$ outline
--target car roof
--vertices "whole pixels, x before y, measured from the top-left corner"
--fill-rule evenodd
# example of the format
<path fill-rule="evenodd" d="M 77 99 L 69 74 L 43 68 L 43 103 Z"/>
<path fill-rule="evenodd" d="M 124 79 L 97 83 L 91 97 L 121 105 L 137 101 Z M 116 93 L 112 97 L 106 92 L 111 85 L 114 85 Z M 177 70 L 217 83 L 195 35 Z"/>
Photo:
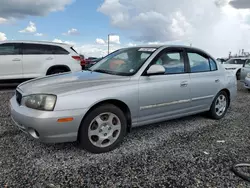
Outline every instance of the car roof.
<path fill-rule="evenodd" d="M 127 47 L 126 47 L 122 49 L 131 48 L 158 48 L 156 49 L 161 48 L 169 48 L 173 47 L 178 48 L 183 48 L 196 51 L 201 52 L 211 57 L 213 57 L 212 55 L 200 48 L 192 47 L 193 46 L 181 45 L 137 45 L 139 46 Z"/>
<path fill-rule="evenodd" d="M 56 42 L 48 41 L 42 41 L 26 40 L 7 40 L 5 41 L 1 41 L 0 44 L 3 43 L 26 43 L 39 44 L 43 44 L 54 45 L 69 46 L 74 46 L 69 44 Z"/>
<path fill-rule="evenodd" d="M 178 48 L 182 48 L 194 50 L 203 51 L 202 49 L 198 48 L 185 45 L 166 45 L 162 44 L 164 45 L 139 45 L 131 47 L 126 47 L 129 48 L 165 48 L 163 47 L 168 48 L 174 47 Z"/>

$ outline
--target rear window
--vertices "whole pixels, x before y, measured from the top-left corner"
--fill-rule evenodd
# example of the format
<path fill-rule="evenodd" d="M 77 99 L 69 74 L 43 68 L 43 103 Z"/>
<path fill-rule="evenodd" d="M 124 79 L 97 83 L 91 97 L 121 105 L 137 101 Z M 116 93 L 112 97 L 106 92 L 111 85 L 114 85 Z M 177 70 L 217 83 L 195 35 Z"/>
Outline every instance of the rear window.
<path fill-rule="evenodd" d="M 52 46 L 53 52 L 53 54 L 65 54 L 65 55 L 69 54 L 69 52 L 63 48 L 59 46 Z"/>

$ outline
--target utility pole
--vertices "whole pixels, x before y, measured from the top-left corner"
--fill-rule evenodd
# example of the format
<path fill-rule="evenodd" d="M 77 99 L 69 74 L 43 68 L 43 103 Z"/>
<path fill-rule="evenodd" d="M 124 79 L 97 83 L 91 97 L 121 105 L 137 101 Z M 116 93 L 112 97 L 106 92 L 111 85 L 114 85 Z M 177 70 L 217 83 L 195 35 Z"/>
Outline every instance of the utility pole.
<path fill-rule="evenodd" d="M 113 33 L 109 33 L 108 36 L 108 55 L 110 52 L 110 36 L 114 35 L 113 36 L 117 35 Z"/>
<path fill-rule="evenodd" d="M 108 55 L 110 50 L 110 48 L 109 50 L 110 46 L 110 34 L 108 34 Z"/>

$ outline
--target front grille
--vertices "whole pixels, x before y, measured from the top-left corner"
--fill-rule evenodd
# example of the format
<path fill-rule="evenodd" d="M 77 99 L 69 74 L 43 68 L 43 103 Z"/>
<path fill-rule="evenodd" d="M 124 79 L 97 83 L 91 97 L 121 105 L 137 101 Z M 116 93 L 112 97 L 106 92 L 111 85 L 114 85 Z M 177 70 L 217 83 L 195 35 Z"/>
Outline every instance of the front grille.
<path fill-rule="evenodd" d="M 19 105 L 21 104 L 22 96 L 22 94 L 18 91 L 16 89 L 16 100 Z"/>

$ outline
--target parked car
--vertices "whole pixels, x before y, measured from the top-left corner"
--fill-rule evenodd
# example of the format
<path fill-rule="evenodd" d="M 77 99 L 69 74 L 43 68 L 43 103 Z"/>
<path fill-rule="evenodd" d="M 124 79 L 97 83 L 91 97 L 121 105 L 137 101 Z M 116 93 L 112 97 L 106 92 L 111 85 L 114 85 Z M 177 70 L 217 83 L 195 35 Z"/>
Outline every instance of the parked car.
<path fill-rule="evenodd" d="M 243 66 L 241 70 L 241 82 L 245 83 L 244 84 L 244 87 L 248 89 L 250 92 L 250 59 L 248 59 Z"/>
<path fill-rule="evenodd" d="M 240 77 L 241 69 L 245 63 L 249 58 L 245 57 L 241 57 L 239 58 L 232 58 L 223 63 L 223 67 L 224 66 L 226 70 L 231 70 L 233 71 L 235 76 L 236 76 L 237 80 L 240 80 Z"/>
<path fill-rule="evenodd" d="M 91 67 L 102 59 L 103 58 L 95 58 L 89 59 L 89 58 L 85 60 L 85 66 L 86 64 L 85 68 L 87 69 Z"/>
<path fill-rule="evenodd" d="M 67 72 L 72 71 L 72 72 L 81 70 L 80 61 L 81 61 L 80 57 L 71 45 L 64 44 L 60 43 L 49 42 L 35 41 L 5 41 L 0 43 L 0 79 L 4 80 L 7 79 L 21 79 L 34 78 L 63 72 Z"/>
<path fill-rule="evenodd" d="M 207 53 L 196 48 L 181 46 L 142 46 L 120 49 L 105 57 L 88 70 L 74 73 L 66 73 L 30 80 L 19 85 L 14 96 L 10 101 L 12 119 L 16 126 L 35 139 L 47 143 L 70 142 L 78 140 L 81 147 L 92 153 L 98 153 L 107 152 L 117 147 L 127 133 L 134 127 L 155 123 L 208 111 L 211 118 L 219 120 L 224 117 L 230 104 L 235 98 L 237 94 L 237 82 L 234 76 L 224 69 L 221 64 L 216 63 L 215 59 Z"/>
<path fill-rule="evenodd" d="M 250 59 L 246 60 L 248 61 L 244 61 L 246 62 L 244 63 L 242 68 L 241 69 L 241 79 L 240 80 L 244 82 L 245 79 L 248 73 L 250 73 Z"/>
<path fill-rule="evenodd" d="M 250 71 L 245 78 L 244 83 L 244 87 L 250 91 Z"/>

